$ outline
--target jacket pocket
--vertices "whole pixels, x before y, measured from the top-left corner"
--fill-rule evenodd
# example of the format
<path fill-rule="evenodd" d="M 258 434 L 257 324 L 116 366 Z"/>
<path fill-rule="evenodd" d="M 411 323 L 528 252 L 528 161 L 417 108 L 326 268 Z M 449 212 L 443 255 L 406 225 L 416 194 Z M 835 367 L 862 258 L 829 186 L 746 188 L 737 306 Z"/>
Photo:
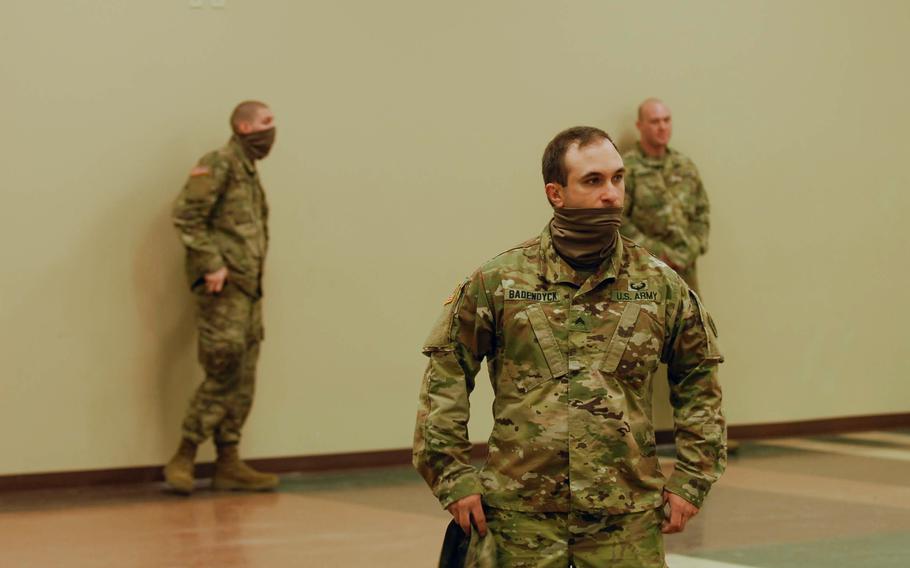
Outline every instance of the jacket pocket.
<path fill-rule="evenodd" d="M 718 335 L 716 326 L 713 319 L 707 311 L 696 293 L 690 290 L 690 298 L 697 307 L 699 318 L 705 333 L 706 338 L 705 359 L 713 361 L 723 362 L 724 358 L 719 348 L 717 339 Z"/>
<path fill-rule="evenodd" d="M 640 304 L 636 302 L 626 302 L 618 324 L 607 346 L 607 350 L 603 355 L 599 362 L 595 363 L 595 368 L 603 372 L 612 374 L 616 372 L 622 358 L 635 331 L 635 327 L 640 314 L 641 308 Z"/>
<path fill-rule="evenodd" d="M 446 302 L 442 311 L 432 328 L 422 347 L 422 352 L 427 355 L 440 351 L 446 351 L 450 352 L 455 350 L 455 342 L 451 333 L 457 309 L 469 280 L 465 279 L 456 289 L 450 299 Z"/>
<path fill-rule="evenodd" d="M 537 341 L 543 353 L 551 378 L 558 378 L 563 376 L 568 372 L 566 358 L 559 346 L 547 317 L 539 304 L 533 304 L 525 310 Z"/>

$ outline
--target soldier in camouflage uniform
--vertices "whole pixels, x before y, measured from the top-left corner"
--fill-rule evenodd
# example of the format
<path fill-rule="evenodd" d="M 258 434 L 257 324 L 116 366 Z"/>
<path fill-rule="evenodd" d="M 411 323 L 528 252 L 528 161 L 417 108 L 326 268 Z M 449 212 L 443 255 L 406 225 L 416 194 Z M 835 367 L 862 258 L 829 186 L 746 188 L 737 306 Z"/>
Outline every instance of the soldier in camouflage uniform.
<path fill-rule="evenodd" d="M 558 134 L 545 150 L 543 164 L 545 189 L 555 213 L 540 235 L 489 260 L 456 288 L 422 349 L 429 362 L 423 378 L 414 441 L 414 464 L 439 500 L 468 533 L 472 516 L 481 535 L 488 530 L 495 536 L 497 567 L 665 566 L 662 533 L 679 532 L 701 506 L 711 486 L 725 469 L 725 425 L 716 368 L 722 360 L 713 323 L 697 296 L 669 266 L 620 234 L 623 194 L 623 161 L 605 132 L 591 127 L 577 127 Z M 659 362 L 666 362 L 675 413 L 677 460 L 674 473 L 666 480 L 659 467 L 651 414 L 651 380 Z M 479 470 L 469 463 L 469 396 L 485 357 L 495 396 L 488 458 Z"/>
<path fill-rule="evenodd" d="M 640 139 L 635 148 L 624 154 L 623 158 L 627 172 L 625 181 L 626 195 L 624 219 L 621 231 L 624 236 L 636 241 L 677 271 L 693 290 L 698 291 L 696 264 L 697 257 L 707 252 L 709 227 L 709 202 L 696 166 L 689 158 L 668 146 L 672 131 L 672 118 L 668 106 L 656 99 L 648 99 L 639 106 L 636 125 L 640 133 Z"/>
<path fill-rule="evenodd" d="M 255 163 L 267 155 L 274 141 L 275 131 L 273 113 L 264 103 L 248 100 L 236 107 L 230 120 L 234 134 L 225 147 L 204 155 L 192 171 L 174 206 L 173 219 L 185 247 L 187 276 L 197 304 L 198 356 L 206 376 L 190 403 L 183 423 L 181 444 L 164 471 L 166 481 L 176 491 L 188 494 L 194 489 L 193 469 L 197 446 L 209 438 L 214 438 L 218 453 L 213 484 L 216 489 L 251 490 L 273 489 L 279 483 L 276 476 L 256 471 L 239 459 L 237 447 L 254 395 L 256 365 L 263 333 L 261 305 L 263 265 L 268 245 L 268 208 Z"/>

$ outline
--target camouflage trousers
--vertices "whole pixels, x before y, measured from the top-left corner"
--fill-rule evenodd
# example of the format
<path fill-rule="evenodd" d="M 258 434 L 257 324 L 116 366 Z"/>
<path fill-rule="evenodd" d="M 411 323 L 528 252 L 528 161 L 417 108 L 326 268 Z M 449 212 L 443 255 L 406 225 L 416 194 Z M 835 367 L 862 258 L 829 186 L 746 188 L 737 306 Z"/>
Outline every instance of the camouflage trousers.
<path fill-rule="evenodd" d="M 510 511 L 485 507 L 488 527 L 495 540 L 497 553 L 496 566 L 502 568 L 566 568 L 570 566 L 578 568 L 665 568 L 663 538 L 660 528 L 663 519 L 661 509 L 622 515 L 601 515 L 581 512 L 559 513 L 541 513 Z"/>
<path fill-rule="evenodd" d="M 182 427 L 183 436 L 199 444 L 213 436 L 217 444 L 239 443 L 242 428 L 251 408 L 255 386 L 256 367 L 263 333 L 261 310 L 261 299 L 250 297 L 228 281 L 221 293 L 215 295 L 207 294 L 202 290 L 196 289 L 198 338 L 198 357 L 206 376 L 191 400 Z"/>

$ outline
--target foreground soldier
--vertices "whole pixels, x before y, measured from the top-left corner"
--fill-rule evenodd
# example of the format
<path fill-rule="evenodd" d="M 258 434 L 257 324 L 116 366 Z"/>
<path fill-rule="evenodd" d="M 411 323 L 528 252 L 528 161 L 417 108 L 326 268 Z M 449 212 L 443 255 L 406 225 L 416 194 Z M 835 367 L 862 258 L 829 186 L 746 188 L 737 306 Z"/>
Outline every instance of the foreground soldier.
<path fill-rule="evenodd" d="M 472 516 L 480 533 L 492 532 L 497 547 L 497 567 L 665 566 L 662 533 L 680 532 L 694 515 L 726 465 L 725 426 L 716 371 L 721 359 L 710 317 L 682 279 L 664 263 L 618 233 L 623 202 L 623 161 L 605 132 L 586 126 L 560 132 L 548 145 L 543 157 L 544 188 L 555 214 L 539 236 L 493 258 L 458 287 L 422 349 L 430 359 L 422 383 L 414 446 L 414 464 L 441 503 L 468 533 Z M 668 365 L 676 426 L 677 465 L 669 479 L 664 478 L 658 464 L 651 415 L 651 377 L 661 360 Z M 469 396 L 484 357 L 493 383 L 495 425 L 489 440 L 489 457 L 479 471 L 469 463 Z"/>
<path fill-rule="evenodd" d="M 187 273 L 197 306 L 199 360 L 205 372 L 205 378 L 190 403 L 182 428 L 183 436 L 177 452 L 164 469 L 166 482 L 177 492 L 190 493 L 194 486 L 194 462 L 198 444 L 214 436 L 217 454 L 213 485 L 214 489 L 263 490 L 275 488 L 279 479 L 274 475 L 257 472 L 239 459 L 237 447 L 253 399 L 256 367 L 263 331 L 261 318 L 262 272 L 268 241 L 267 219 L 268 209 L 255 164 L 269 153 L 275 137 L 274 116 L 264 103 L 248 100 L 236 107 L 230 120 L 234 134 L 226 146 L 203 156 L 194 168 L 174 207 L 174 221 L 186 250 Z"/>
<path fill-rule="evenodd" d="M 709 228 L 709 202 L 696 166 L 689 158 L 668 146 L 672 133 L 672 118 L 669 108 L 658 99 L 647 99 L 639 106 L 636 126 L 640 133 L 640 141 L 622 157 L 627 170 L 625 216 L 621 231 L 623 235 L 639 243 L 677 271 L 694 291 L 698 291 L 696 259 L 707 251 Z"/>

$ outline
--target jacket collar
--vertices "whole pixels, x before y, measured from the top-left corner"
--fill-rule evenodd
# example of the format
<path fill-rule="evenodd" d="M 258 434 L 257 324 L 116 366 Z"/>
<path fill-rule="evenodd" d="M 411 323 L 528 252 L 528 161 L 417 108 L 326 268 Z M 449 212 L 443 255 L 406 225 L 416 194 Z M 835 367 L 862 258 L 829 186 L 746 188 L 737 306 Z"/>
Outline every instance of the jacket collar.
<path fill-rule="evenodd" d="M 673 158 L 673 155 L 677 152 L 668 146 L 664 156 L 659 158 L 650 156 L 646 153 L 641 146 L 640 142 L 636 142 L 634 152 L 638 154 L 639 159 L 644 165 L 661 167 Z"/>
<path fill-rule="evenodd" d="M 237 135 L 233 135 L 230 140 L 228 146 L 238 159 L 243 165 L 248 174 L 253 175 L 256 173 L 256 168 L 254 162 L 247 155 Z"/>
<path fill-rule="evenodd" d="M 574 284 L 577 280 L 576 272 L 558 253 L 553 245 L 548 222 L 540 236 L 540 246 L 539 273 L 542 279 L 551 283 L 565 283 Z M 603 282 L 609 280 L 615 280 L 621 268 L 623 255 L 623 244 L 621 238 L 617 238 L 616 245 L 612 253 L 582 285 L 579 294 L 595 289 Z"/>

